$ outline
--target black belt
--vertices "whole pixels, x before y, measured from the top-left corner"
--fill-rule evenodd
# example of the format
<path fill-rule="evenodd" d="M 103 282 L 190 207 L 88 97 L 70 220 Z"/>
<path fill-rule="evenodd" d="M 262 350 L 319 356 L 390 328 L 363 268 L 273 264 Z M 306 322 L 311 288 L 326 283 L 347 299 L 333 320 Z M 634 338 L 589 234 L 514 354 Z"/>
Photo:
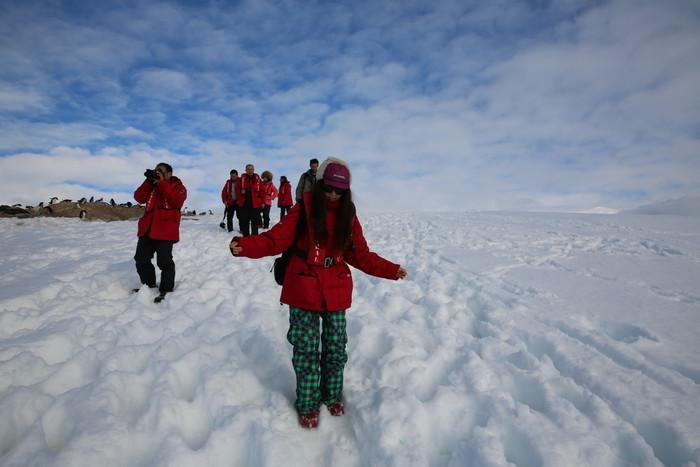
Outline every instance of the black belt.
<path fill-rule="evenodd" d="M 301 258 L 306 260 L 308 253 L 295 245 L 291 247 L 291 252 Z M 336 264 L 335 257 L 325 257 L 323 263 L 323 268 L 329 268 L 335 264 Z"/>

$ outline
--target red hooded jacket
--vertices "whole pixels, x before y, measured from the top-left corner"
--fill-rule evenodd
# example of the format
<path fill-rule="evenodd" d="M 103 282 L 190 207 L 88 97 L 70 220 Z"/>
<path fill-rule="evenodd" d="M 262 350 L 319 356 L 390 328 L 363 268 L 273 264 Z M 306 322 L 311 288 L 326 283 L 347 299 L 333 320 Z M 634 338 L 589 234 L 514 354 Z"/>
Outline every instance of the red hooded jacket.
<path fill-rule="evenodd" d="M 263 205 L 267 206 L 271 206 L 273 200 L 277 198 L 278 194 L 278 191 L 275 185 L 270 181 L 262 181 L 263 201 Z"/>
<path fill-rule="evenodd" d="M 305 260 L 294 253 L 290 256 L 281 293 L 280 302 L 302 309 L 320 311 L 334 311 L 345 310 L 351 306 L 353 283 L 351 274 L 348 264 L 368 274 L 383 278 L 396 280 L 399 265 L 391 262 L 370 251 L 365 240 L 359 220 L 355 217 L 353 221 L 352 246 L 346 251 L 332 255 L 334 262 L 330 267 L 325 267 L 326 247 L 313 242 L 315 247 L 309 248 L 313 234 L 310 228 L 297 239 L 296 245 L 300 250 L 308 252 Z M 311 193 L 304 193 L 304 204 L 296 204 L 284 218 L 271 229 L 263 234 L 244 237 L 238 240 L 242 250 L 239 256 L 255 258 L 278 255 L 291 246 L 296 234 L 296 226 L 301 214 L 307 216 L 307 226 L 311 226 L 310 211 Z M 333 232 L 339 203 L 328 202 L 326 212 L 326 223 L 329 234 Z M 302 206 L 307 206 L 306 213 L 302 213 Z M 328 238 L 327 246 L 332 244 L 332 238 Z"/>
<path fill-rule="evenodd" d="M 179 178 L 171 176 L 169 180 L 164 180 L 153 184 L 146 179 L 134 193 L 134 199 L 141 204 L 145 204 L 145 211 L 138 223 L 138 237 L 146 235 L 151 239 L 160 240 L 179 241 L 179 228 L 181 215 L 180 211 L 187 196 L 187 190 Z"/>
<path fill-rule="evenodd" d="M 279 188 L 278 207 L 290 207 L 293 205 L 292 190 L 291 184 L 288 182 L 286 182 L 281 184 Z"/>
<path fill-rule="evenodd" d="M 261 208 L 263 204 L 262 181 L 258 174 L 254 174 L 251 176 L 244 174 L 240 176 L 236 185 L 237 200 L 238 206 L 245 207 L 246 195 L 243 191 L 251 193 L 252 197 L 252 208 Z"/>

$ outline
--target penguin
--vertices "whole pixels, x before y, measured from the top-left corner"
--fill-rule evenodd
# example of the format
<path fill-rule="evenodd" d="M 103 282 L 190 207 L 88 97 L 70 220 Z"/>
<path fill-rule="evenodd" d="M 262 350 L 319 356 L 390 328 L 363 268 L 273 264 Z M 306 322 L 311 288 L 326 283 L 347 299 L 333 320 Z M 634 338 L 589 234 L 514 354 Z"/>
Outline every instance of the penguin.
<path fill-rule="evenodd" d="M 110 204 L 112 207 L 116 206 L 116 203 L 114 199 L 112 197 L 110 200 Z"/>
<path fill-rule="evenodd" d="M 89 200 L 89 203 L 93 203 L 94 201 L 94 196 L 91 196 Z"/>

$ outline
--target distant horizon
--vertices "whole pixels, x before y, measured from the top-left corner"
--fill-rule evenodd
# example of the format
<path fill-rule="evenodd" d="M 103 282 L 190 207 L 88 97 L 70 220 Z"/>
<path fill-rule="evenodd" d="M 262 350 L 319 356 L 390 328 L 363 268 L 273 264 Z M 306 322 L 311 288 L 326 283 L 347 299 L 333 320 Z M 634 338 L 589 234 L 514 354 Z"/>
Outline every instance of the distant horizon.
<path fill-rule="evenodd" d="M 640 205 L 624 210 L 618 210 L 600 206 L 585 210 L 560 211 L 544 210 L 480 209 L 476 208 L 450 211 L 451 210 L 430 211 L 441 214 L 454 212 L 473 213 L 485 212 L 502 213 L 525 213 L 536 214 L 541 213 L 614 215 L 619 214 L 634 214 L 655 215 L 660 214 L 688 216 L 700 216 L 700 193 L 698 194 L 664 200 L 659 202 Z M 200 211 L 211 211 L 215 215 L 223 212 L 224 208 L 220 205 L 196 208 L 185 205 L 180 211 L 196 211 L 198 216 Z M 425 213 L 429 211 L 394 210 L 392 211 L 379 209 L 370 211 L 376 213 Z M 24 204 L 20 203 L 8 204 L 0 202 L 2 206 L 29 208 L 39 206 L 39 202 L 32 204 Z M 134 206 L 144 206 L 134 201 L 121 201 L 114 199 L 116 204 L 122 206 L 130 202 Z M 77 204 L 83 197 L 77 200 L 67 198 L 58 199 L 57 203 L 69 201 Z M 110 205 L 109 200 L 102 199 L 94 199 L 94 202 L 100 202 Z M 50 199 L 44 203 L 44 207 L 50 205 Z M 273 216 L 277 212 L 274 205 L 272 211 Z M 90 198 L 84 197 L 88 203 Z M 688 207 L 686 203 L 692 203 Z"/>

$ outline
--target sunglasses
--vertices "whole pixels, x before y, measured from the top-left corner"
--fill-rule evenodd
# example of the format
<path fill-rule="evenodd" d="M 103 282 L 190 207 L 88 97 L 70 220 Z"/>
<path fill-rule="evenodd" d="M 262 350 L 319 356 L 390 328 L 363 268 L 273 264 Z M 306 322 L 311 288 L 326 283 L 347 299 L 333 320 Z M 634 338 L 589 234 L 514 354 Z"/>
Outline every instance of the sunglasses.
<path fill-rule="evenodd" d="M 324 185 L 323 189 L 326 193 L 330 193 L 334 192 L 339 195 L 341 195 L 341 196 L 347 192 L 347 190 L 338 188 L 328 185 Z"/>

